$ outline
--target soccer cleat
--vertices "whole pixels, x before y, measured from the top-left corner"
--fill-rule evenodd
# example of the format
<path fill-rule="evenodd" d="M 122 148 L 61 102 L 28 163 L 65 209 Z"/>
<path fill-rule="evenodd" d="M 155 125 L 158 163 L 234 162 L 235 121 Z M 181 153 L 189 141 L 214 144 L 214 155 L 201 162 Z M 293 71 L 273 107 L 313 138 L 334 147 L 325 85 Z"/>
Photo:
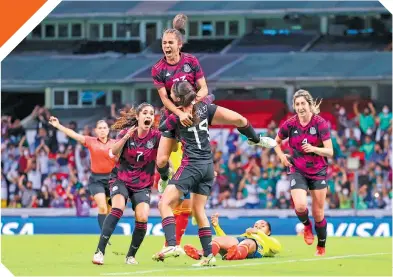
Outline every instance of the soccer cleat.
<path fill-rule="evenodd" d="M 200 261 L 198 263 L 191 265 L 194 267 L 203 267 L 212 266 L 216 266 L 216 258 L 212 255 L 214 254 L 210 254 L 210 255 L 206 257 L 202 257 Z"/>
<path fill-rule="evenodd" d="M 159 193 L 163 193 L 169 182 L 169 181 L 172 177 L 173 173 L 171 168 L 169 168 L 168 177 L 169 178 L 165 181 L 160 178 L 160 179 L 158 183 L 158 191 Z"/>
<path fill-rule="evenodd" d="M 92 263 L 98 265 L 103 265 L 104 263 L 104 254 L 100 251 L 98 251 L 98 252 L 94 254 L 93 258 Z"/>
<path fill-rule="evenodd" d="M 130 264 L 137 265 L 138 263 L 135 258 L 136 257 L 130 256 L 128 257 L 126 257 L 125 263 L 128 264 Z"/>
<path fill-rule="evenodd" d="M 173 257 L 178 257 L 181 253 L 181 252 L 177 246 L 167 246 L 169 247 L 164 247 L 161 251 L 153 255 L 152 258 L 155 261 L 163 261 L 166 259 L 164 258 Z"/>
<path fill-rule="evenodd" d="M 317 246 L 317 250 L 316 251 L 315 256 L 325 256 L 325 247 L 323 247 Z"/>
<path fill-rule="evenodd" d="M 193 246 L 189 244 L 187 244 L 184 246 L 184 250 L 187 256 L 191 257 L 192 259 L 199 260 L 202 258 L 202 253 L 199 251 Z"/>
<path fill-rule="evenodd" d="M 305 225 L 304 228 L 304 240 L 308 245 L 312 245 L 314 241 L 314 236 L 312 230 L 312 226 L 310 223 L 309 225 Z"/>
<path fill-rule="evenodd" d="M 277 144 L 276 140 L 269 137 L 264 137 L 260 135 L 260 141 L 257 143 L 256 143 L 252 141 L 248 140 L 248 144 L 254 146 L 252 145 L 257 145 L 266 148 L 273 148 L 277 146 Z"/>
<path fill-rule="evenodd" d="M 179 245 L 176 246 L 179 253 L 179 255 L 186 255 L 185 250 Z"/>

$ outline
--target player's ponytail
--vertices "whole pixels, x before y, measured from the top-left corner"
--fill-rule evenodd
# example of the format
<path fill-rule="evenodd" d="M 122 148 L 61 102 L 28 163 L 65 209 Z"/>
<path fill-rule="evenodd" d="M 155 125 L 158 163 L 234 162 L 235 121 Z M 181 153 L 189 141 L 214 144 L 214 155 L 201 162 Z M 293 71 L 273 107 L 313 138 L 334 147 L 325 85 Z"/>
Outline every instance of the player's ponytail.
<path fill-rule="evenodd" d="M 186 33 L 185 30 L 188 19 L 189 18 L 185 15 L 183 14 L 179 14 L 177 15 L 176 15 L 172 22 L 172 28 L 170 29 L 165 30 L 164 35 L 170 33 L 175 34 L 176 37 L 180 45 L 184 45 L 185 41 L 185 37 L 184 37 Z"/>
<path fill-rule="evenodd" d="M 118 131 L 138 125 L 137 115 L 142 111 L 144 107 L 149 106 L 154 107 L 150 104 L 145 102 L 141 104 L 136 108 L 133 107 L 128 109 L 124 109 L 120 111 L 120 116 L 112 126 L 111 129 L 114 130 Z"/>
<path fill-rule="evenodd" d="M 310 93 L 308 91 L 300 89 L 301 90 L 296 91 L 296 92 L 293 97 L 293 109 L 295 109 L 295 100 L 299 97 L 304 97 L 310 106 L 311 112 L 314 114 L 319 114 L 320 112 L 320 106 L 322 102 L 322 99 L 319 100 L 317 99 L 314 100 Z"/>
<path fill-rule="evenodd" d="M 183 14 L 179 14 L 175 16 L 172 23 L 173 29 L 175 29 L 180 32 L 183 37 L 185 34 L 185 29 L 188 19 L 189 18 L 185 15 Z"/>

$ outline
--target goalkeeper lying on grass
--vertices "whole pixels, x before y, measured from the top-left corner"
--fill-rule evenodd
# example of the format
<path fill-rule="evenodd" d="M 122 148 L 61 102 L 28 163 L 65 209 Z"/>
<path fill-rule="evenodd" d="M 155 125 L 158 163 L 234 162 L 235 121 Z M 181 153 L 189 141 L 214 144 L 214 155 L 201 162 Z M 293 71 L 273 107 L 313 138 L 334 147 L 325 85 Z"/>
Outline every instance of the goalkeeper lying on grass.
<path fill-rule="evenodd" d="M 274 257 L 281 249 L 281 244 L 274 238 L 270 237 L 271 231 L 271 227 L 269 223 L 263 220 L 259 220 L 255 222 L 254 227 L 247 229 L 245 233 L 239 236 L 227 236 L 218 224 L 218 215 L 217 213 L 211 216 L 212 225 L 216 233 L 217 237 L 214 238 L 212 242 L 212 251 L 213 255 L 221 254 L 222 258 L 228 260 L 238 260 L 267 257 Z M 189 257 L 198 260 L 202 257 L 203 251 L 197 249 L 191 245 L 184 245 L 184 250 Z"/>

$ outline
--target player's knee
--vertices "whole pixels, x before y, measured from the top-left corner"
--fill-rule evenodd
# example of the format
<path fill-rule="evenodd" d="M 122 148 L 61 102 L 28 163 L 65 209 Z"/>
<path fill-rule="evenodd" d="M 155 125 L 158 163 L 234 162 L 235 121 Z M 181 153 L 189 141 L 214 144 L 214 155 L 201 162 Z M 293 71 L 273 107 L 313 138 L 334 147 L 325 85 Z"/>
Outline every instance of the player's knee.
<path fill-rule="evenodd" d="M 247 125 L 248 121 L 247 119 L 239 114 L 238 118 L 236 120 L 235 125 L 238 127 L 245 127 Z"/>
<path fill-rule="evenodd" d="M 169 156 L 167 155 L 159 155 L 161 156 L 157 156 L 157 160 L 156 162 L 158 167 L 160 168 L 165 167 L 168 162 L 169 158 Z"/>
<path fill-rule="evenodd" d="M 321 209 L 318 207 L 315 208 L 314 207 L 312 213 L 314 218 L 316 222 L 319 222 L 323 220 L 324 216 L 324 210 L 323 208 Z"/>
<path fill-rule="evenodd" d="M 148 213 L 143 212 L 141 213 L 136 214 L 136 221 L 141 222 L 147 222 L 148 220 Z"/>
<path fill-rule="evenodd" d="M 301 213 L 307 210 L 307 203 L 295 203 L 295 207 L 296 211 Z"/>
<path fill-rule="evenodd" d="M 106 214 L 108 212 L 108 208 L 105 202 L 104 204 L 98 205 L 98 213 L 101 214 Z"/>

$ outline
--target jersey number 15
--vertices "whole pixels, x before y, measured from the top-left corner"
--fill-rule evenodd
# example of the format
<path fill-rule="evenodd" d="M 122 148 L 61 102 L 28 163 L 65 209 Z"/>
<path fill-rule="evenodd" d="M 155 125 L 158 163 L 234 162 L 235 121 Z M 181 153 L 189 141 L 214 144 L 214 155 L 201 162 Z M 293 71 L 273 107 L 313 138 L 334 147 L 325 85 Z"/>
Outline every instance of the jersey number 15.
<path fill-rule="evenodd" d="M 208 132 L 208 119 L 205 119 L 199 123 L 199 125 L 188 128 L 189 133 L 190 132 L 194 132 L 195 139 L 197 143 L 199 149 L 202 149 L 201 144 L 198 133 L 198 128 L 202 131 L 206 131 L 207 133 L 207 137 L 210 142 L 210 140 Z"/>

